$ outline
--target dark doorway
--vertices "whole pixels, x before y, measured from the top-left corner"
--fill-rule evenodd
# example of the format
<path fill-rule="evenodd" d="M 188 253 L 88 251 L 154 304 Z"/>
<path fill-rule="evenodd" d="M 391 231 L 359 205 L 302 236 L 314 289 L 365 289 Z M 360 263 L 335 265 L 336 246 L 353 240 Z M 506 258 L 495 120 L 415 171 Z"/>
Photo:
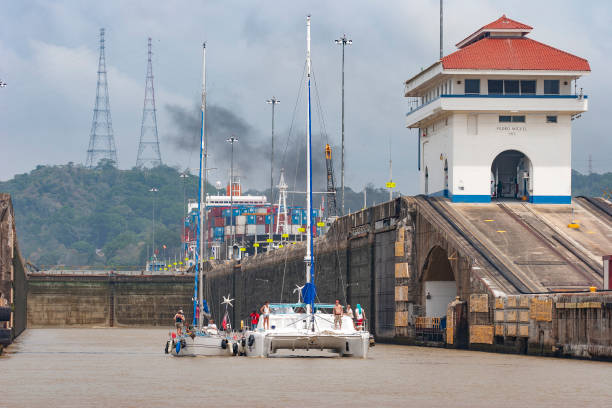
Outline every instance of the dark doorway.
<path fill-rule="evenodd" d="M 499 199 L 511 199 L 528 200 L 531 192 L 531 181 L 532 167 L 531 162 L 527 156 L 521 152 L 516 150 L 506 150 L 498 155 L 494 160 L 491 167 L 491 191 L 492 197 Z"/>

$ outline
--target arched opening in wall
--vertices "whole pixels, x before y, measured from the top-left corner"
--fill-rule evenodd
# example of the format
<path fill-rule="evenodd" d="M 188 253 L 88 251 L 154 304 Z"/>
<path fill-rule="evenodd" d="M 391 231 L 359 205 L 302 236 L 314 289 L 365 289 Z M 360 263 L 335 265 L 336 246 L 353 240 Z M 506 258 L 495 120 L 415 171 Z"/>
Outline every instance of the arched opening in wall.
<path fill-rule="evenodd" d="M 425 262 L 422 277 L 422 284 L 426 316 L 429 317 L 441 317 L 446 316 L 447 308 L 448 304 L 456 298 L 457 294 L 457 289 L 454 274 L 449 260 L 447 251 L 436 245 L 430 252 Z"/>
<path fill-rule="evenodd" d="M 428 167 L 426 167 L 425 170 L 425 183 L 424 194 L 427 195 L 429 194 L 428 182 L 429 180 Z"/>
<path fill-rule="evenodd" d="M 516 150 L 507 150 L 497 155 L 493 161 L 491 167 L 491 194 L 493 198 L 502 199 L 509 199 L 528 200 L 532 190 L 532 183 L 531 179 L 532 171 L 532 166 L 531 162 L 527 156 L 521 152 Z"/>
<path fill-rule="evenodd" d="M 448 181 L 448 166 L 447 159 L 445 159 L 444 164 L 444 197 L 448 197 L 449 196 Z"/>

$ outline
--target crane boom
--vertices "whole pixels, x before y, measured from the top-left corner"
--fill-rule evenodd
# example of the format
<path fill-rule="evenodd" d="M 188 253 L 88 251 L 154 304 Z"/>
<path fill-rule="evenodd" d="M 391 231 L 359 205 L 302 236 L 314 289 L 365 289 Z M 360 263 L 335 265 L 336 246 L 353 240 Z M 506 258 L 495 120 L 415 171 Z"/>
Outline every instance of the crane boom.
<path fill-rule="evenodd" d="M 327 184 L 328 200 L 327 217 L 333 217 L 337 216 L 336 193 L 335 183 L 333 171 L 332 150 L 329 144 L 326 144 L 325 149 L 325 154 L 327 174 Z"/>

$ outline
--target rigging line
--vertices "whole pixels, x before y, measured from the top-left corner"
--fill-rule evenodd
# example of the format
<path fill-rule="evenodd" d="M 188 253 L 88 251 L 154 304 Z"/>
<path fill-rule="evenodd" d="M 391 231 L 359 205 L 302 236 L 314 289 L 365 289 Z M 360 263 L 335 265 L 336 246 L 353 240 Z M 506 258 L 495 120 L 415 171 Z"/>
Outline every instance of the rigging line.
<path fill-rule="evenodd" d="M 312 74 L 315 91 L 315 98 L 317 109 L 319 115 L 320 127 L 320 136 L 322 142 L 329 143 L 329 139 L 328 134 L 326 128 L 325 118 L 323 114 L 323 111 L 317 84 L 315 75 L 314 68 L 312 68 Z M 325 140 L 322 140 L 324 136 Z"/>
<path fill-rule="evenodd" d="M 304 78 L 306 73 L 306 61 L 305 61 L 302 74 L 300 80 L 298 88 L 298 95 L 296 99 L 293 111 L 292 118 L 289 131 L 284 149 L 281 163 L 285 163 L 286 156 L 289 144 L 292 136 L 298 105 L 302 95 Z M 280 297 L 281 303 L 283 298 L 284 286 L 287 266 L 288 252 L 290 251 L 285 251 L 283 271 L 281 287 L 281 293 Z M 295 187 L 297 180 L 297 171 L 300 164 L 296 165 L 296 169 L 293 186 L 295 191 Z M 292 207 L 294 204 L 294 195 L 292 195 L 290 202 Z M 298 156 L 300 150 L 298 147 Z M 271 227 L 274 226 L 272 222 Z M 279 180 L 280 182 L 280 175 Z"/>
<path fill-rule="evenodd" d="M 325 142 L 329 144 L 329 138 L 326 129 L 325 121 L 319 95 L 314 69 L 312 69 L 312 73 L 315 90 L 315 95 L 319 117 L 322 128 L 321 139 L 325 136 Z M 346 286 L 344 283 L 344 278 L 341 270 L 341 266 L 339 252 L 339 233 L 338 228 L 334 228 L 335 249 L 338 265 L 337 271 L 341 281 L 342 293 L 344 298 L 345 304 L 348 303 Z"/>

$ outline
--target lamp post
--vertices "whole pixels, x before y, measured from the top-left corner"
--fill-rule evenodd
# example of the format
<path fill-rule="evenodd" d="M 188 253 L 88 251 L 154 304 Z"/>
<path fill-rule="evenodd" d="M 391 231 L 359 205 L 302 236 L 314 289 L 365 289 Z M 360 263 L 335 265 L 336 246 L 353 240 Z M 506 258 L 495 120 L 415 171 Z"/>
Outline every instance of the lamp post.
<path fill-rule="evenodd" d="M 178 176 L 182 179 L 183 187 L 183 207 L 184 219 L 182 224 L 183 226 L 183 232 L 181 241 L 183 245 L 181 252 L 181 258 L 184 258 L 186 253 L 185 247 L 186 241 L 185 235 L 186 233 L 185 224 L 185 220 L 187 216 L 186 197 L 186 181 L 189 176 L 187 168 L 186 170 Z"/>
<path fill-rule="evenodd" d="M 231 144 L 231 155 L 230 178 L 230 200 L 231 222 L 232 237 L 231 241 L 232 247 L 235 240 L 235 230 L 233 210 L 233 193 L 234 185 L 233 187 L 234 181 L 233 169 L 234 157 L 234 143 L 238 142 L 238 140 L 233 134 L 225 141 Z"/>
<path fill-rule="evenodd" d="M 156 194 L 159 190 L 158 188 L 154 187 L 153 187 L 148 190 L 153 193 L 153 201 L 152 222 L 153 226 L 152 241 L 152 250 L 153 254 L 152 258 L 156 260 L 155 247 L 155 214 L 156 198 Z M 153 265 L 153 269 L 155 269 L 155 265 Z"/>
<path fill-rule="evenodd" d="M 342 45 L 342 106 L 341 131 L 341 181 L 342 201 L 341 205 L 342 211 L 342 215 L 344 215 L 345 203 L 345 189 L 344 185 L 345 161 L 345 141 L 344 118 L 344 73 L 345 51 L 345 45 L 352 45 L 352 40 L 348 39 L 345 34 L 340 38 L 335 40 L 335 44 Z"/>
<path fill-rule="evenodd" d="M 266 103 L 271 104 L 272 110 L 271 133 L 271 160 L 270 183 L 270 202 L 274 201 L 273 200 L 273 171 L 274 149 L 274 129 L 275 109 L 275 105 L 280 103 L 280 100 L 273 96 L 271 99 L 266 100 Z"/>

